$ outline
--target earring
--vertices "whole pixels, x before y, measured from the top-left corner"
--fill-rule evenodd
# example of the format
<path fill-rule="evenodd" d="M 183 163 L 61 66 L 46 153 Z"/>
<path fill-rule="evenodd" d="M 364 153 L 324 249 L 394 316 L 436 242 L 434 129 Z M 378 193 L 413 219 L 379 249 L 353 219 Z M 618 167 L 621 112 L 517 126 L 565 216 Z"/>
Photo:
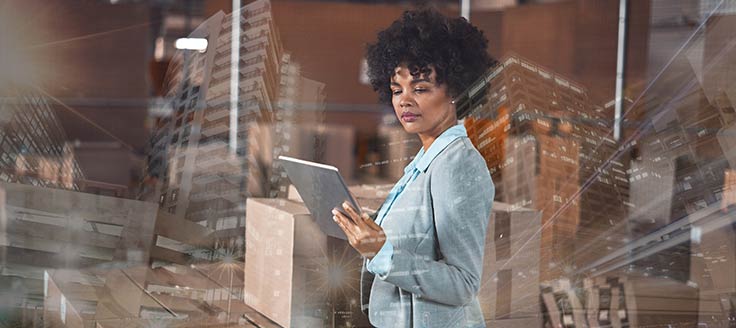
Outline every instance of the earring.
<path fill-rule="evenodd" d="M 455 104 L 455 100 L 453 100 L 449 103 L 454 104 Z"/>

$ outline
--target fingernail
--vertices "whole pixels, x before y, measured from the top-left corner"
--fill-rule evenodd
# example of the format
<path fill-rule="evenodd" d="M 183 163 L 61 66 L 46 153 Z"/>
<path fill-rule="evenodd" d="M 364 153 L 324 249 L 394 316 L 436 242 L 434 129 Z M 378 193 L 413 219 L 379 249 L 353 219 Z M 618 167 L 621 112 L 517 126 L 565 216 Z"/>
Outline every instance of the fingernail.
<path fill-rule="evenodd" d="M 333 209 L 332 212 L 333 215 L 337 215 L 338 213 L 339 212 L 335 209 Z"/>
<path fill-rule="evenodd" d="M 347 209 L 348 207 L 348 203 L 346 202 L 345 201 L 342 205 L 343 207 Z"/>
<path fill-rule="evenodd" d="M 337 221 L 337 217 L 333 215 L 333 221 Z"/>

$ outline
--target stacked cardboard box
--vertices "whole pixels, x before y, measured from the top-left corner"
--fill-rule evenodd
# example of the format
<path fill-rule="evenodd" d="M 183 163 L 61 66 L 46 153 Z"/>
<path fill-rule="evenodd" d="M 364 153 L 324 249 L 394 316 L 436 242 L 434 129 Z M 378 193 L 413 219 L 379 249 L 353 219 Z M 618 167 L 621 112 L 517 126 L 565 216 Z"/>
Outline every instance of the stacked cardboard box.
<path fill-rule="evenodd" d="M 320 124 L 316 125 L 298 124 L 294 124 L 286 127 L 286 132 L 289 136 L 289 141 L 285 143 L 285 147 L 281 153 L 285 155 L 302 159 L 326 164 L 334 166 L 338 168 L 343 176 L 348 181 L 352 179 L 354 168 L 354 148 L 355 132 L 354 128 L 347 126 L 343 126 Z"/>
<path fill-rule="evenodd" d="M 326 282 L 321 282 L 321 277 L 326 277 L 327 261 L 326 249 L 327 245 L 327 237 L 320 230 L 303 205 L 292 200 L 276 199 L 248 198 L 246 206 L 246 244 L 244 280 L 245 303 L 282 326 L 323 327 L 326 311 L 323 307 L 327 305 Z"/>
<path fill-rule="evenodd" d="M 494 202 L 492 212 L 487 231 L 482 278 L 479 299 L 486 324 L 493 327 L 542 327 L 542 316 L 540 310 L 540 282 L 539 273 L 541 216 L 539 212 L 525 209 L 517 209 L 505 203 Z"/>

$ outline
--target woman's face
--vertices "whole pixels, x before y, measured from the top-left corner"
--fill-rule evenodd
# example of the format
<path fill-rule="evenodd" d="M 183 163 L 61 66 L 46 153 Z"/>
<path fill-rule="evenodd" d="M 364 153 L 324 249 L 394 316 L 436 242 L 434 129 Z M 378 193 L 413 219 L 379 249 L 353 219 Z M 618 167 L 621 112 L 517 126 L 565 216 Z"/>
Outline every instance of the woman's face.
<path fill-rule="evenodd" d="M 435 138 L 447 129 L 457 123 L 457 119 L 454 104 L 451 103 L 452 99 L 448 94 L 446 84 L 436 85 L 435 80 L 436 72 L 432 69 L 430 75 L 411 76 L 409 68 L 404 65 L 396 68 L 395 73 L 391 80 L 392 103 L 396 114 L 404 129 L 409 133 L 416 133 L 423 137 Z"/>

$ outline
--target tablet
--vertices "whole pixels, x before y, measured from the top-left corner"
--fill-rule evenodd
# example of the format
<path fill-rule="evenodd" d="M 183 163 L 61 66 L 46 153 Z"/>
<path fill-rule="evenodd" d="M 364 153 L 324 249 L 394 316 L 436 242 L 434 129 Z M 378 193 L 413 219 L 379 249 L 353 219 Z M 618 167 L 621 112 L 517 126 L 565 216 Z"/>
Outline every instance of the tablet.
<path fill-rule="evenodd" d="M 285 156 L 278 156 L 292 184 L 294 185 L 309 211 L 324 233 L 330 236 L 346 240 L 347 238 L 343 231 L 333 219 L 332 209 L 337 208 L 343 213 L 342 203 L 347 200 L 360 213 L 360 206 L 350 193 L 347 186 L 336 167 Z"/>

